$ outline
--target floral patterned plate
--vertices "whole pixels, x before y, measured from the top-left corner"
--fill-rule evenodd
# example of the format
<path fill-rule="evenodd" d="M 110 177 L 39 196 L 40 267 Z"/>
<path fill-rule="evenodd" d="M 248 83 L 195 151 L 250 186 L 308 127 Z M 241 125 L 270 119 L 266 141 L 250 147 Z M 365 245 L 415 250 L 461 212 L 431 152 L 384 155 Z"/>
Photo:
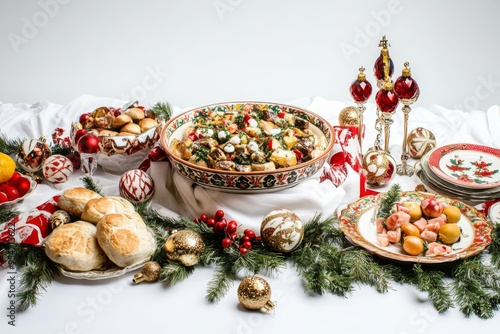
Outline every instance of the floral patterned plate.
<path fill-rule="evenodd" d="M 442 179 L 465 188 L 476 189 L 488 189 L 500 186 L 500 150 L 490 147 L 473 144 L 451 144 L 436 149 L 429 155 L 429 166 L 436 175 Z"/>
<path fill-rule="evenodd" d="M 347 238 L 354 244 L 364 248 L 369 251 L 381 257 L 402 262 L 424 263 L 435 264 L 453 261 L 474 255 L 482 251 L 491 241 L 491 236 L 492 230 L 491 223 L 479 212 L 473 207 L 452 199 L 435 194 L 423 193 L 411 191 L 407 192 L 403 192 L 400 202 L 420 202 L 423 198 L 435 197 L 441 201 L 446 205 L 453 205 L 459 208 L 462 214 L 460 220 L 457 224 L 462 228 L 462 237 L 458 242 L 452 245 L 453 250 L 451 254 L 426 256 L 423 255 L 413 256 L 406 254 L 400 245 L 391 245 L 384 247 L 378 244 L 375 222 L 371 219 L 381 200 L 381 194 L 374 196 L 366 196 L 350 204 L 341 212 L 340 219 L 340 224 L 343 231 Z"/>

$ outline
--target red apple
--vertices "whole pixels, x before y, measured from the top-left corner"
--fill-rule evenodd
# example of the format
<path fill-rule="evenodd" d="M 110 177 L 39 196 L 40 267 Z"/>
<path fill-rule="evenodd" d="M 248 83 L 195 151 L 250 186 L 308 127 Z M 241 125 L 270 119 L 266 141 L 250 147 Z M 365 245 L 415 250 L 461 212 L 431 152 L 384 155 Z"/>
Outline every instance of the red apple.
<path fill-rule="evenodd" d="M 9 201 L 12 201 L 18 198 L 19 196 L 18 190 L 15 187 L 11 186 L 7 186 L 4 191 Z"/>
<path fill-rule="evenodd" d="M 12 176 L 8 182 L 9 185 L 14 186 L 14 184 L 18 179 L 22 177 L 22 174 L 16 171 Z"/>
<path fill-rule="evenodd" d="M 30 190 L 31 186 L 31 182 L 28 178 L 24 177 L 20 177 L 22 178 L 17 179 L 15 183 L 13 185 L 17 190 L 20 198 L 21 197 L 22 197 Z"/>
<path fill-rule="evenodd" d="M 443 203 L 437 199 L 432 197 L 430 197 L 422 200 L 420 204 L 423 214 L 428 217 L 433 218 L 439 217 L 442 214 L 445 207 Z"/>
<path fill-rule="evenodd" d="M 88 120 L 91 116 L 91 114 L 89 113 L 85 113 L 81 115 L 79 119 L 80 124 L 81 124 L 84 128 Z"/>

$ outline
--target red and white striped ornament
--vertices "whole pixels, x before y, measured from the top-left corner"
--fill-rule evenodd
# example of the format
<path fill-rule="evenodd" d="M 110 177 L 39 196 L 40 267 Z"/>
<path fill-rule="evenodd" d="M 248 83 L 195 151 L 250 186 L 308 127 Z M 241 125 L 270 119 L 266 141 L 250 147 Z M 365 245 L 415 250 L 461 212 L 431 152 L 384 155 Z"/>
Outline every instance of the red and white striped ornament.
<path fill-rule="evenodd" d="M 154 193 L 154 182 L 150 175 L 143 171 L 139 169 L 136 169 L 125 172 L 120 179 L 119 184 L 119 189 L 120 195 L 124 198 L 136 203 L 146 201 L 150 199 Z"/>
<path fill-rule="evenodd" d="M 43 162 L 42 171 L 44 176 L 49 182 L 56 183 L 61 183 L 65 182 L 69 179 L 73 172 L 73 164 L 70 159 L 62 155 L 55 154 L 50 156 Z"/>

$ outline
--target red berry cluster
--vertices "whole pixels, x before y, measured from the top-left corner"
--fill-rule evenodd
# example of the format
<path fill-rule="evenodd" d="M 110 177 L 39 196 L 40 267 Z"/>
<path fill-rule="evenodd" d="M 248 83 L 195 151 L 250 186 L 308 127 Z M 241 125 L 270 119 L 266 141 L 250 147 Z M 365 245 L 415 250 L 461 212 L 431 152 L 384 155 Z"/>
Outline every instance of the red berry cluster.
<path fill-rule="evenodd" d="M 248 253 L 248 251 L 252 249 L 253 244 L 252 242 L 257 239 L 255 232 L 250 229 L 245 229 L 242 236 L 237 233 L 238 224 L 236 221 L 232 220 L 228 222 L 224 216 L 223 210 L 217 210 L 213 217 L 209 217 L 205 214 L 200 215 L 200 217 L 193 220 L 198 223 L 205 223 L 208 227 L 212 227 L 215 234 L 222 236 L 221 245 L 223 248 L 227 248 L 233 245 L 237 246 L 240 254 L 244 255 Z"/>

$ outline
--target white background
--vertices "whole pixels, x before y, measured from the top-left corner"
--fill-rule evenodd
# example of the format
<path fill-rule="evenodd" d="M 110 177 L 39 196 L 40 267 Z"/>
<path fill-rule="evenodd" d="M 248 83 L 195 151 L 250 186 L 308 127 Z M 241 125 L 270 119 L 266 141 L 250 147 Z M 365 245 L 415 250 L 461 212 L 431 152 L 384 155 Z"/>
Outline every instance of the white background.
<path fill-rule="evenodd" d="M 409 60 L 413 76 L 421 86 L 421 94 L 417 106 L 426 107 L 436 103 L 450 109 L 485 110 L 500 100 L 500 68 L 498 64 L 500 26 L 496 23 L 500 8 L 500 3 L 492 0 L 469 1 L 395 0 L 362 1 L 218 0 L 164 1 L 159 0 L 123 1 L 38 0 L 32 1 L 1 0 L 0 9 L 0 101 L 7 103 L 50 101 L 65 104 L 83 94 L 124 99 L 135 98 L 146 104 L 166 100 L 182 108 L 230 100 L 265 100 L 285 103 L 302 97 L 315 96 L 350 102 L 349 85 L 355 79 L 360 66 L 367 68 L 368 78 L 374 86 L 373 64 L 379 53 L 378 42 L 385 33 L 392 46 L 390 52 L 396 67 L 394 78 L 400 75 L 404 62 Z"/>

